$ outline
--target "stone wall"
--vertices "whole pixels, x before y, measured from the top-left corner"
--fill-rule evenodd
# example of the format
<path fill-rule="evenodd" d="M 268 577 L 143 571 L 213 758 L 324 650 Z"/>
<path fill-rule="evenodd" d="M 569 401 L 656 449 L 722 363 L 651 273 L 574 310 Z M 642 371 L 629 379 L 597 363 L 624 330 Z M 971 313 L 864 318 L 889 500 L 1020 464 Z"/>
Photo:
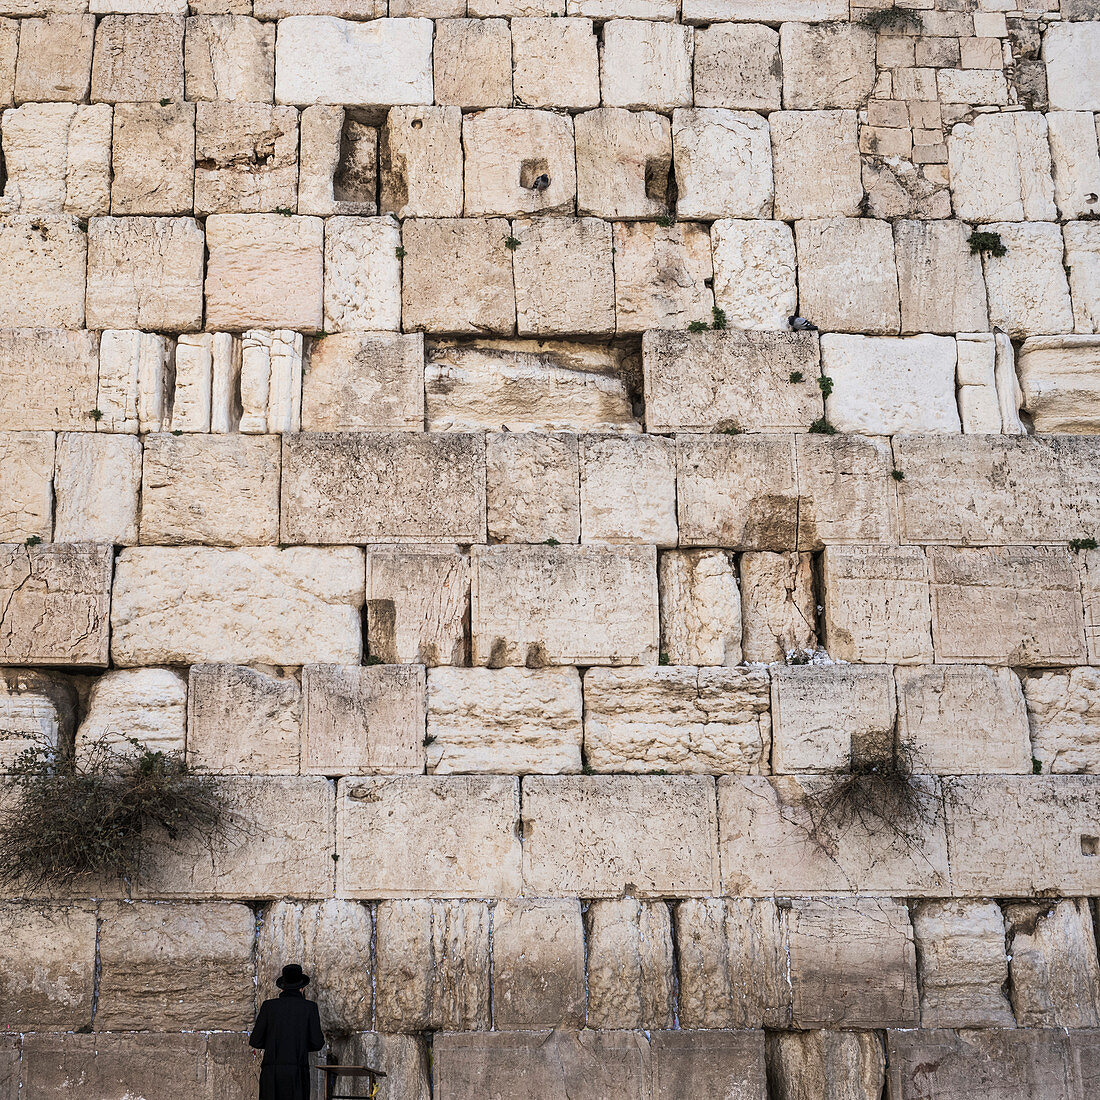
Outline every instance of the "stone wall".
<path fill-rule="evenodd" d="M 0 0 L 0 730 L 0 775 L 32 734 L 69 746 L 126 737 L 181 754 L 231 800 L 239 826 L 228 843 L 151 842 L 134 879 L 0 899 L 0 1100 L 239 1100 L 254 1093 L 257 1068 L 245 1036 L 283 961 L 308 968 L 335 1057 L 385 1069 L 386 1100 L 962 1100 L 1089 1100 L 1100 1079 L 1100 406 L 1100 6 L 1085 0 L 922 0 L 896 8 L 821 0 L 120 0 Z M 902 812 L 834 811 L 852 776 L 895 756 L 912 768 Z"/>

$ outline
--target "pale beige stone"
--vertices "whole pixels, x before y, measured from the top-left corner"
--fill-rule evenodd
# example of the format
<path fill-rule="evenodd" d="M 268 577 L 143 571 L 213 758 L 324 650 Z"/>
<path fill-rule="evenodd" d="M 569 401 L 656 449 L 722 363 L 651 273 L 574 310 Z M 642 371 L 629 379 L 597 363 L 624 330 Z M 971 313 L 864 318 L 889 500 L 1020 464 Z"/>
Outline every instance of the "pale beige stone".
<path fill-rule="evenodd" d="M 94 682 L 88 695 L 86 713 L 76 733 L 77 753 L 90 750 L 100 743 L 115 752 L 129 755 L 134 749 L 131 740 L 153 751 L 182 754 L 184 749 L 187 700 L 187 680 L 172 669 L 111 670 Z"/>
<path fill-rule="evenodd" d="M 1046 65 L 1047 82 L 1051 108 L 1055 110 L 1100 110 L 1100 89 L 1094 64 L 1099 46 L 1096 26 L 1094 22 L 1064 23 L 1054 28 L 1043 38 L 1042 57 Z"/>
<path fill-rule="evenodd" d="M 765 1036 L 769 1086 L 774 1090 L 774 1100 L 878 1100 L 885 1086 L 886 1059 L 881 1040 L 876 1033 L 867 1031 L 815 1030 L 772 1032 Z"/>
<path fill-rule="evenodd" d="M 767 770 L 771 746 L 768 673 L 761 670 L 653 666 L 642 669 L 589 669 L 585 676 L 585 759 L 595 771 L 724 774 L 757 774 Z"/>
<path fill-rule="evenodd" d="M 647 435 L 630 434 L 619 436 L 585 435 L 580 441 L 580 502 L 581 542 L 600 544 L 642 544 L 673 548 L 677 542 L 675 494 L 675 448 L 669 441 Z"/>
<path fill-rule="evenodd" d="M 229 774 L 297 774 L 299 769 L 299 750 L 301 707 L 301 689 L 295 677 L 264 670 L 226 664 L 194 664 L 189 673 L 187 729 L 187 758 L 192 767 L 205 771 Z"/>
<path fill-rule="evenodd" d="M 1002 106 L 1008 103 L 1008 91 L 1004 74 L 1000 70 L 1000 58 L 998 50 L 997 68 L 937 69 L 936 76 L 939 97 L 943 102 L 974 105 L 984 105 L 989 104 Z"/>
<path fill-rule="evenodd" d="M 863 193 L 860 156 L 857 141 L 857 113 L 851 109 L 801 112 L 773 112 L 768 119 L 772 142 L 775 188 L 774 213 L 776 218 L 786 221 L 794 219 L 844 216 L 851 217 L 859 214 Z"/>
<path fill-rule="evenodd" d="M 191 213 L 194 203 L 195 149 L 195 107 L 189 104 L 121 103 L 114 107 L 113 136 L 111 148 L 111 213 L 115 215 L 178 215 Z"/>
<path fill-rule="evenodd" d="M 14 85 L 14 98 L 17 103 L 32 101 L 50 101 L 81 102 L 87 97 L 92 69 L 95 18 L 76 7 L 69 13 L 56 8 L 47 15 L 44 4 L 39 10 L 13 11 L 6 7 L 6 13 L 40 17 L 23 19 L 20 25 L 20 46 Z"/>
<path fill-rule="evenodd" d="M 742 595 L 742 649 L 744 660 L 750 663 L 769 663 L 782 660 L 790 655 L 811 653 L 817 648 L 816 609 L 813 575 L 813 560 L 810 554 L 773 553 L 765 552 L 744 553 L 740 560 Z"/>
<path fill-rule="evenodd" d="M 1004 257 L 983 255 L 991 325 L 1004 330 L 1012 338 L 1072 331 L 1074 324 L 1066 272 L 1062 262 L 1064 249 L 1061 226 L 1045 222 L 997 223 L 989 224 L 987 230 L 998 233 L 1007 251 Z"/>
<path fill-rule="evenodd" d="M 0 906 L 0 932 L 6 945 L 7 960 L 0 990 L 8 1007 L 5 1012 L 5 1029 L 14 1032 L 85 1027 L 91 1024 L 96 962 L 96 913 L 93 905 L 40 905 L 4 901 Z M 14 1088 L 9 1095 L 15 1100 Z"/>
<path fill-rule="evenodd" d="M 1084 634 L 1079 584 L 1067 550 L 1054 547 L 996 547 L 980 549 L 933 547 L 930 551 L 931 601 L 938 662 L 982 661 L 1001 665 L 1064 665 L 1085 662 Z"/>
<path fill-rule="evenodd" d="M 275 69 L 275 25 L 237 14 L 200 14 L 187 19 L 184 43 L 186 98 L 193 101 L 222 101 L 246 103 L 270 103 L 273 97 Z"/>
<path fill-rule="evenodd" d="M 427 700 L 427 765 L 429 773 L 439 775 L 464 773 L 541 774 L 579 771 L 581 767 L 582 701 L 580 676 L 575 669 L 465 668 L 432 668 L 428 675 Z"/>
<path fill-rule="evenodd" d="M 14 87 L 17 66 L 19 23 L 17 19 L 0 18 L 0 107 L 11 107 L 14 102 Z"/>
<path fill-rule="evenodd" d="M 517 897 L 521 892 L 521 847 L 519 837 L 519 779 L 500 776 L 410 776 L 348 779 L 340 782 L 338 796 L 338 894 L 350 897 Z M 379 989 L 385 985 L 379 973 Z"/>
<path fill-rule="evenodd" d="M 1064 671 L 1037 672 L 1024 677 L 1023 684 L 1031 741 L 1029 750 L 1044 772 L 1100 774 L 1100 668 L 1075 668 Z"/>
<path fill-rule="evenodd" d="M 467 660 L 466 623 L 469 606 L 470 574 L 468 558 L 455 547 L 429 546 L 373 547 L 367 550 L 366 585 L 367 638 L 370 655 L 390 664 L 461 665 Z"/>
<path fill-rule="evenodd" d="M 628 349 L 552 340 L 515 340 L 464 342 L 436 341 L 428 349 L 425 369 L 427 427 L 436 431 L 505 430 L 513 432 L 586 431 L 638 432 L 642 427 L 633 410 L 632 394 L 636 385 L 637 361 Z"/>
<path fill-rule="evenodd" d="M 1100 434 L 1100 336 L 1069 335 L 1062 337 L 1035 337 L 1025 340 L 1019 354 L 1017 370 L 1024 397 L 1024 407 L 1037 433 Z"/>
<path fill-rule="evenodd" d="M 619 108 L 602 108 L 578 114 L 574 120 L 577 175 L 577 208 L 579 214 L 612 219 L 658 217 L 668 215 L 672 172 L 672 142 L 670 120 L 654 112 L 631 111 Z"/>
<path fill-rule="evenodd" d="M 325 227 L 324 288 L 324 326 L 327 331 L 370 330 L 398 330 L 401 322 L 401 262 L 398 255 L 401 247 L 401 227 L 393 217 L 368 218 L 336 217 L 327 220 Z"/>
<path fill-rule="evenodd" d="M 136 438 L 130 436 L 74 432 L 61 434 L 58 438 L 54 486 L 56 505 L 54 536 L 60 542 L 102 542 L 131 546 L 138 541 L 139 492 L 142 466 L 142 447 Z"/>
<path fill-rule="evenodd" d="M 49 431 L 17 432 L 0 432 L 0 541 L 14 543 L 36 537 L 42 541 L 51 541 L 53 527 L 53 479 L 55 444 L 55 434 Z"/>
<path fill-rule="evenodd" d="M 1095 221 L 1066 223 L 1063 232 L 1076 331 L 1084 333 L 1100 332 L 1100 231 Z"/>
<path fill-rule="evenodd" d="M 732 553 L 722 550 L 702 549 L 663 552 L 658 557 L 658 572 L 660 612 L 660 650 L 672 665 L 731 666 L 742 661 L 742 609 L 735 562 Z"/>
<path fill-rule="evenodd" d="M 902 333 L 934 333 L 980 332 L 988 328 L 986 297 L 980 257 L 971 253 L 968 243 L 970 228 L 958 221 L 913 221 L 895 221 L 894 235 L 901 303 Z"/>
<path fill-rule="evenodd" d="M 372 957 L 372 915 L 369 907 L 358 901 L 328 899 L 316 902 L 277 901 L 263 912 L 256 943 L 258 982 L 261 992 L 271 989 L 287 960 L 297 961 L 312 978 L 305 995 L 317 1001 L 323 1031 L 339 1033 L 369 1029 L 373 1024 Z M 366 1064 L 378 1065 L 373 1059 Z"/>
<path fill-rule="evenodd" d="M 405 256 L 402 268 L 402 322 L 404 330 L 474 334 L 500 333 L 510 335 L 515 327 L 516 312 L 511 253 L 504 242 L 511 237 L 511 227 L 505 219 L 410 219 L 401 226 Z"/>
<path fill-rule="evenodd" d="M 100 334 L 98 393 L 96 404 L 103 416 L 97 423 L 102 431 L 132 434 L 163 431 L 168 423 L 169 363 L 170 345 L 167 337 L 133 330 L 108 330 Z"/>
<path fill-rule="evenodd" d="M 5 544 L 0 551 L 0 665 L 106 666 L 108 662 L 109 622 L 113 560 L 112 547 L 103 544 L 73 543 L 32 546 Z"/>
<path fill-rule="evenodd" d="M 562 544 L 577 543 L 580 538 L 580 445 L 578 435 L 560 433 L 507 431 L 487 436 L 486 457 L 487 526 L 490 542 L 546 543 L 551 538 Z"/>
<path fill-rule="evenodd" d="M 604 24 L 600 52 L 602 102 L 604 106 L 665 111 L 692 103 L 692 69 L 693 33 L 691 28 L 672 23 L 632 19 L 612 19 Z"/>
<path fill-rule="evenodd" d="M 693 896 L 707 895 L 717 888 L 718 863 L 713 778 L 703 776 L 529 776 L 523 779 L 523 875 L 525 892 L 544 897 Z"/>
<path fill-rule="evenodd" d="M 216 214 L 206 220 L 207 267 L 205 289 L 207 326 L 234 332 L 250 328 L 287 328 L 315 331 L 322 328 L 323 232 L 321 219 L 314 217 L 287 217 L 276 214 Z"/>
<path fill-rule="evenodd" d="M 518 334 L 540 336 L 610 334 L 615 331 L 615 286 L 611 224 L 597 219 L 558 217 L 512 223 L 513 239 L 520 241 L 513 251 L 517 328 Z"/>
<path fill-rule="evenodd" d="M 482 901 L 403 900 L 382 902 L 377 909 L 377 942 L 376 985 L 378 992 L 376 1015 L 378 1026 L 387 1030 L 454 1029 L 487 1029 L 490 1021 L 491 955 L 491 917 L 489 907 Z"/>
<path fill-rule="evenodd" d="M 928 563 L 921 547 L 885 547 L 827 546 L 823 558 L 824 645 L 832 658 L 839 660 L 909 664 L 930 663 L 933 657 Z"/>
<path fill-rule="evenodd" d="M 173 431 L 210 432 L 217 408 L 218 434 L 224 434 L 228 426 L 228 404 L 225 381 L 226 375 L 240 376 L 240 361 L 243 357 L 242 343 L 229 333 L 202 333 L 198 334 L 182 334 L 177 338 L 175 350 L 175 388 L 172 395 L 170 424 Z M 219 377 L 215 396 L 215 373 Z"/>
<path fill-rule="evenodd" d="M 493 1025 L 500 1030 L 580 1026 L 585 1022 L 585 940 L 580 900 L 505 901 L 497 902 L 493 910 Z"/>
<path fill-rule="evenodd" d="M 667 1028 L 673 1021 L 673 949 L 670 910 L 665 902 L 644 902 L 626 898 L 619 900 L 602 900 L 591 903 L 586 911 L 588 990 L 588 1024 L 598 1028 Z"/>
<path fill-rule="evenodd" d="M 959 414 L 963 432 L 970 434 L 998 434 L 1002 431 L 1003 420 L 997 388 L 996 365 L 996 334 L 980 332 L 976 333 L 959 333 L 956 339 L 958 356 L 956 375 Z"/>
<path fill-rule="evenodd" d="M 301 770 L 302 774 L 352 775 L 361 774 L 421 774 L 424 767 L 425 669 L 412 665 L 380 665 L 369 667 L 338 665 L 306 665 L 302 673 L 303 707 Z"/>
<path fill-rule="evenodd" d="M 694 77 L 694 101 L 697 106 L 766 111 L 777 110 L 781 104 L 782 66 L 779 49 L 780 39 L 776 30 L 758 23 L 718 22 L 710 26 L 697 28 L 695 32 Z"/>
<path fill-rule="evenodd" d="M 300 118 L 298 213 L 314 215 L 377 215 L 378 129 L 356 118 L 356 111 L 333 105 L 314 105 L 303 109 Z"/>
<path fill-rule="evenodd" d="M 165 98 L 176 101 L 184 100 L 184 18 L 175 15 L 143 14 L 122 15 L 112 14 L 100 19 L 96 28 L 94 57 L 91 72 L 91 99 L 110 103 L 158 101 Z"/>
<path fill-rule="evenodd" d="M 481 666 L 572 664 L 650 664 L 656 655 L 658 635 L 656 556 L 654 547 L 501 546 L 473 547 L 471 554 L 472 575 L 471 604 L 472 663 Z"/>
<path fill-rule="evenodd" d="M 204 230 L 193 218 L 92 218 L 88 238 L 87 324 L 94 329 L 154 329 L 175 332 L 202 328 L 202 282 L 204 251 Z"/>
<path fill-rule="evenodd" d="M 416 1035 L 385 1035 L 374 1032 L 356 1032 L 344 1037 L 333 1035 L 330 1041 L 333 1060 L 345 1065 L 369 1065 L 387 1073 L 387 1086 L 396 1095 L 406 1096 L 411 1100 L 431 1100 L 429 1056 L 425 1039 Z"/>
<path fill-rule="evenodd" d="M 783 329 L 797 310 L 796 263 L 793 232 L 786 223 L 760 220 L 737 220 L 723 219 L 713 223 L 711 228 L 714 274 L 714 292 L 716 304 L 724 311 L 731 327 L 747 329 Z"/>
<path fill-rule="evenodd" d="M 1060 215 L 1065 219 L 1081 217 L 1096 211 L 1100 188 L 1100 153 L 1095 119 L 1092 111 L 1054 111 L 1047 115 L 1048 135 L 1053 165 L 1054 196 Z"/>
<path fill-rule="evenodd" d="M 462 214 L 463 176 L 462 113 L 458 107 L 393 107 L 389 112 L 380 133 L 380 211 L 399 217 L 457 217 Z"/>
<path fill-rule="evenodd" d="M 1085 633 L 1090 665 L 1100 665 L 1100 554 L 1096 551 L 1087 551 L 1079 560 L 1078 568 L 1084 605 Z"/>
<path fill-rule="evenodd" d="M 521 18 L 511 21 L 514 95 L 516 103 L 528 106 L 580 109 L 598 107 L 600 103 L 600 87 L 597 42 L 591 18 Z"/>
<path fill-rule="evenodd" d="M 282 433 L 297 432 L 300 426 L 304 337 L 293 330 L 280 329 L 273 331 L 244 331 L 240 343 L 239 395 L 241 408 L 239 430 L 244 434 Z M 236 395 L 228 395 L 231 402 Z"/>
<path fill-rule="evenodd" d="M 897 691 L 899 740 L 912 751 L 920 769 L 940 774 L 1029 773 L 1032 764 L 1024 696 L 1018 677 L 1011 669 L 972 665 L 941 665 L 932 667 L 900 667 L 894 671 Z"/>
<path fill-rule="evenodd" d="M 498 18 L 468 19 L 464 18 L 436 20 L 433 53 L 435 98 L 437 103 L 472 108 L 510 107 L 512 103 L 512 49 L 510 28 L 507 20 Z"/>
<path fill-rule="evenodd" d="M 0 324 L 6 328 L 28 327 L 81 329 L 84 324 L 85 269 L 87 253 L 87 237 L 71 217 L 12 215 L 0 218 Z"/>
<path fill-rule="evenodd" d="M 107 1032 L 143 1029 L 170 1030 L 191 1027 L 199 1017 L 209 1029 L 234 1029 L 252 1013 L 254 994 L 252 953 L 255 936 L 255 920 L 248 906 L 241 904 L 194 905 L 177 903 L 122 902 L 106 904 L 100 913 L 98 944 L 99 974 L 96 1027 Z"/>
<path fill-rule="evenodd" d="M 806 23 L 785 21 L 780 30 L 780 46 L 783 80 L 783 107 L 788 109 L 857 108 L 864 106 L 871 93 L 876 78 L 875 59 L 876 34 L 872 28 L 858 23 Z"/>
<path fill-rule="evenodd" d="M 1005 944 L 1005 923 L 1000 907 L 993 901 L 928 900 L 918 903 L 912 912 L 920 983 L 920 1021 L 923 1027 L 1013 1027 L 1016 1021 L 1006 993 L 1009 975 Z"/>
<path fill-rule="evenodd" d="M 120 554 L 112 604 L 112 654 L 115 665 L 126 666 L 160 663 L 227 662 L 296 665 L 313 661 L 358 662 L 361 652 L 360 608 L 363 602 L 363 555 L 357 548 L 252 548 L 234 549 L 154 547 L 126 549 Z"/>

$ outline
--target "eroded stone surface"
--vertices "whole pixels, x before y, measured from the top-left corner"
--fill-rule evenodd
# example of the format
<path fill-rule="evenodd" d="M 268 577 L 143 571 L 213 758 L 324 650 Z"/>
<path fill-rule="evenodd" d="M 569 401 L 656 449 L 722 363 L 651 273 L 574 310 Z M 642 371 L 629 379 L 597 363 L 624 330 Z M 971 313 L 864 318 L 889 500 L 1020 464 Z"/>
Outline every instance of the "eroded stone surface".
<path fill-rule="evenodd" d="M 742 633 L 742 651 L 745 661 L 767 663 L 782 660 L 790 654 L 803 654 L 814 650 L 817 644 L 816 613 L 812 554 L 755 552 L 742 554 L 740 561 L 743 618 Z"/>
<path fill-rule="evenodd" d="M 1031 753 L 1045 771 L 1060 773 L 1084 772 L 1090 774 L 1100 772 L 1100 668 L 1074 668 L 1063 671 L 1044 671 L 1025 676 L 1023 682 L 1031 740 Z"/>
<path fill-rule="evenodd" d="M 766 1054 L 770 1084 L 776 1100 L 809 1100 L 813 1097 L 822 1097 L 826 1100 L 877 1100 L 881 1097 L 885 1081 L 885 1055 L 879 1035 L 864 1031 L 815 1030 L 811 1031 L 770 1033 L 766 1037 Z"/>
<path fill-rule="evenodd" d="M 719 550 L 664 551 L 658 558 L 658 581 L 660 600 L 660 650 L 672 665 L 735 665 L 741 662 L 742 610 L 735 562 L 730 552 Z"/>

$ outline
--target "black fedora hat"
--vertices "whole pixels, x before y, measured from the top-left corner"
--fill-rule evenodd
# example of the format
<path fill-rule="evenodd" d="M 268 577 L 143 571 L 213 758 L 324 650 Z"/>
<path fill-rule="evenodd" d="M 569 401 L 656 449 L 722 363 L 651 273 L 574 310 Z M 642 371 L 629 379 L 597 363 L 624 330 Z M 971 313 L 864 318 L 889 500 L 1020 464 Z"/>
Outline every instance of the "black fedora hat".
<path fill-rule="evenodd" d="M 280 989 L 289 990 L 297 990 L 305 987 L 310 981 L 309 975 L 305 974 L 299 964 L 287 964 L 283 968 L 280 976 L 275 983 Z"/>

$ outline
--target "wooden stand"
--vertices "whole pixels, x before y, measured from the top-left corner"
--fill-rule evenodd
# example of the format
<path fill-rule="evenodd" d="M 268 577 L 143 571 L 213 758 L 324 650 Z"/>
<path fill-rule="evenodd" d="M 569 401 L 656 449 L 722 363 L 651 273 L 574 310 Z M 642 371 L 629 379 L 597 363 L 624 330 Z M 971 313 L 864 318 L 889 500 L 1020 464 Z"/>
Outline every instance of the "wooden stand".
<path fill-rule="evenodd" d="M 385 1073 L 366 1066 L 359 1066 L 328 1064 L 316 1066 L 325 1076 L 325 1100 L 361 1100 L 346 1094 L 339 1094 L 335 1092 L 337 1078 L 341 1076 L 367 1078 L 367 1083 L 372 1088 L 377 1085 L 378 1080 L 386 1077 Z"/>

